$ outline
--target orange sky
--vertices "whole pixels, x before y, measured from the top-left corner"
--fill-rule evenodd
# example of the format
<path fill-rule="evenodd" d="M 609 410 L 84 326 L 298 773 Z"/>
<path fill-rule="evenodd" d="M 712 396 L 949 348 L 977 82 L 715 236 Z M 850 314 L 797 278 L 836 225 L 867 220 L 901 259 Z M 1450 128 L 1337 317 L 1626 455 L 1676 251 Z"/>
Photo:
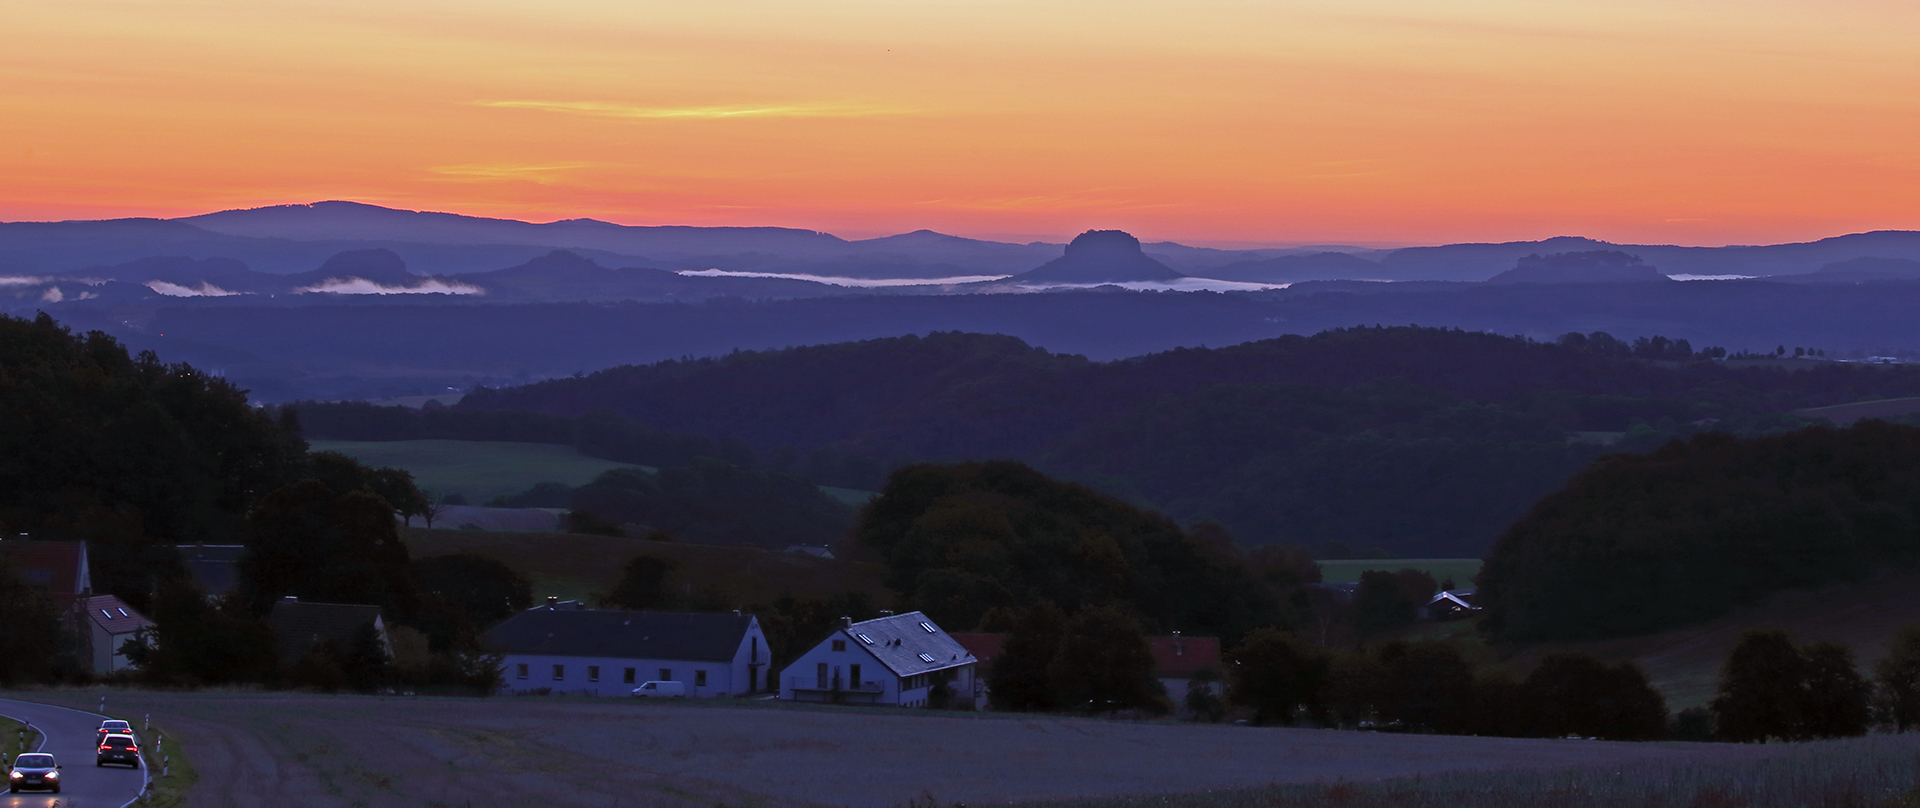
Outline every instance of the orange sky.
<path fill-rule="evenodd" d="M 1582 234 L 1621 242 L 1771 243 L 1920 224 L 1920 8 L 1909 0 L 1606 0 L 1591 2 L 1376 0 L 1114 0 L 1100 3 L 1033 0 L 706 0 L 668 3 L 603 0 L 383 2 L 0 0 L 0 220 L 189 214 L 227 208 L 330 199 L 538 220 L 583 216 L 633 224 L 760 224 L 808 227 L 855 238 L 925 228 L 970 236 L 1064 239 L 1087 228 L 1125 228 L 1145 238 L 1216 244 L 1429 243 Z"/>

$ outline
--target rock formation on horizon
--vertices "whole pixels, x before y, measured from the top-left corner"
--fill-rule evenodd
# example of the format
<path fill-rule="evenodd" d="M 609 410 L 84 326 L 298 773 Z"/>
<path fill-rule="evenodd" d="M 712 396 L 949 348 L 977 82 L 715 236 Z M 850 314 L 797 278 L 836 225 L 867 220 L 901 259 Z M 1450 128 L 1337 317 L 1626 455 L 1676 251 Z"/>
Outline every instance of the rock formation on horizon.
<path fill-rule="evenodd" d="M 1595 250 L 1552 254 L 1545 256 L 1535 254 L 1520 258 L 1515 267 L 1484 281 L 1489 284 L 1511 284 L 1520 283 L 1565 284 L 1667 282 L 1671 280 L 1657 268 L 1646 264 L 1637 256 L 1615 250 Z"/>
<path fill-rule="evenodd" d="M 1186 277 L 1162 263 L 1144 254 L 1137 238 L 1123 231 L 1115 230 L 1093 230 L 1081 234 L 1068 244 L 1063 256 L 1030 271 L 1012 276 L 1005 282 L 1022 283 L 1038 283 L 1089 284 L 1142 281 L 1172 281 Z"/>

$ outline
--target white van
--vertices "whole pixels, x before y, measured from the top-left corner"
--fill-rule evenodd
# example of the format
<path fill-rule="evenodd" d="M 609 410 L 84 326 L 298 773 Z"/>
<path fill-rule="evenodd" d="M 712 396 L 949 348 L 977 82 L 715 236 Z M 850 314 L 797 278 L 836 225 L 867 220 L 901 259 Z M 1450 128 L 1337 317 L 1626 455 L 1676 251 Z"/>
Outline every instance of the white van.
<path fill-rule="evenodd" d="M 683 698 L 685 694 L 685 684 L 677 681 L 656 681 L 647 681 L 639 687 L 632 690 L 631 695 L 638 698 Z"/>

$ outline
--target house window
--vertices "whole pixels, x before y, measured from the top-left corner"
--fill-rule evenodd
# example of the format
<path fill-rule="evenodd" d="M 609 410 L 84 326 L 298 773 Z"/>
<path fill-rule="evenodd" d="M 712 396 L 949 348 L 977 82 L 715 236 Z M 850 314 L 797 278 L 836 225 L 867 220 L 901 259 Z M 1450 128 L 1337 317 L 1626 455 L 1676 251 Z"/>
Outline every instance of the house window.
<path fill-rule="evenodd" d="M 629 667 L 624 669 L 623 678 L 623 683 L 628 684 L 634 684 L 636 681 L 636 668 Z"/>
<path fill-rule="evenodd" d="M 529 678 L 529 664 L 525 663 L 519 663 L 516 667 L 517 678 L 523 680 Z"/>
<path fill-rule="evenodd" d="M 820 689 L 826 689 L 828 686 L 828 663 L 817 663 L 817 681 L 816 686 Z"/>
<path fill-rule="evenodd" d="M 921 622 L 919 625 L 928 633 L 932 634 L 937 632 L 936 628 L 929 622 Z"/>
<path fill-rule="evenodd" d="M 671 681 L 673 680 L 671 668 L 662 668 L 658 670 L 657 681 Z"/>
<path fill-rule="evenodd" d="M 846 644 L 844 640 L 837 639 L 832 641 L 831 646 L 831 650 L 835 652 L 844 652 L 846 649 Z"/>
<path fill-rule="evenodd" d="M 561 664 L 555 664 L 552 669 L 552 679 L 555 681 L 563 681 L 565 677 L 565 666 Z"/>
<path fill-rule="evenodd" d="M 860 633 L 855 636 L 865 644 L 870 645 L 874 644 L 874 640 L 870 636 L 863 633 Z"/>
<path fill-rule="evenodd" d="M 587 673 L 589 683 L 590 682 L 598 682 L 600 678 L 600 666 L 588 666 Z"/>
<path fill-rule="evenodd" d="M 918 656 L 923 662 L 932 663 L 935 661 L 933 657 L 926 653 L 919 653 Z"/>
<path fill-rule="evenodd" d="M 861 667 L 858 663 L 849 665 L 849 683 L 851 688 L 856 690 L 860 688 L 862 684 L 861 677 Z"/>
<path fill-rule="evenodd" d="M 703 670 L 696 670 L 694 683 L 696 688 L 707 686 L 707 671 Z"/>

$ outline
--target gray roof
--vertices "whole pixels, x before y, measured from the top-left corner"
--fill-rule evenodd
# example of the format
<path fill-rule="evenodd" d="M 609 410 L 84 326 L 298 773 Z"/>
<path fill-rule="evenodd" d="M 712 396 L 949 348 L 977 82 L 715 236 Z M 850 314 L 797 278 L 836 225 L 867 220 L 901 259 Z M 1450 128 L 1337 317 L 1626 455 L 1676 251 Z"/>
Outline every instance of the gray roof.
<path fill-rule="evenodd" d="M 851 624 L 833 636 L 848 638 L 854 647 L 862 648 L 897 675 L 904 677 L 971 663 L 977 661 L 961 644 L 932 622 L 921 612 L 916 611 Z"/>
<path fill-rule="evenodd" d="M 553 609 L 543 606 L 521 612 L 485 633 L 484 642 L 492 649 L 508 653 L 609 658 L 708 661 L 732 661 L 754 621 L 753 615 L 651 612 L 612 610 Z"/>
<path fill-rule="evenodd" d="M 187 571 L 204 593 L 212 597 L 222 596 L 236 587 L 238 580 L 238 562 L 245 549 L 243 545 L 176 545 Z"/>
<path fill-rule="evenodd" d="M 275 602 L 268 619 L 274 629 L 281 660 L 290 662 L 297 660 L 315 645 L 331 639 L 349 651 L 363 626 L 374 625 L 381 616 L 381 607 L 374 605 L 338 604 L 302 601 L 288 597 Z"/>

